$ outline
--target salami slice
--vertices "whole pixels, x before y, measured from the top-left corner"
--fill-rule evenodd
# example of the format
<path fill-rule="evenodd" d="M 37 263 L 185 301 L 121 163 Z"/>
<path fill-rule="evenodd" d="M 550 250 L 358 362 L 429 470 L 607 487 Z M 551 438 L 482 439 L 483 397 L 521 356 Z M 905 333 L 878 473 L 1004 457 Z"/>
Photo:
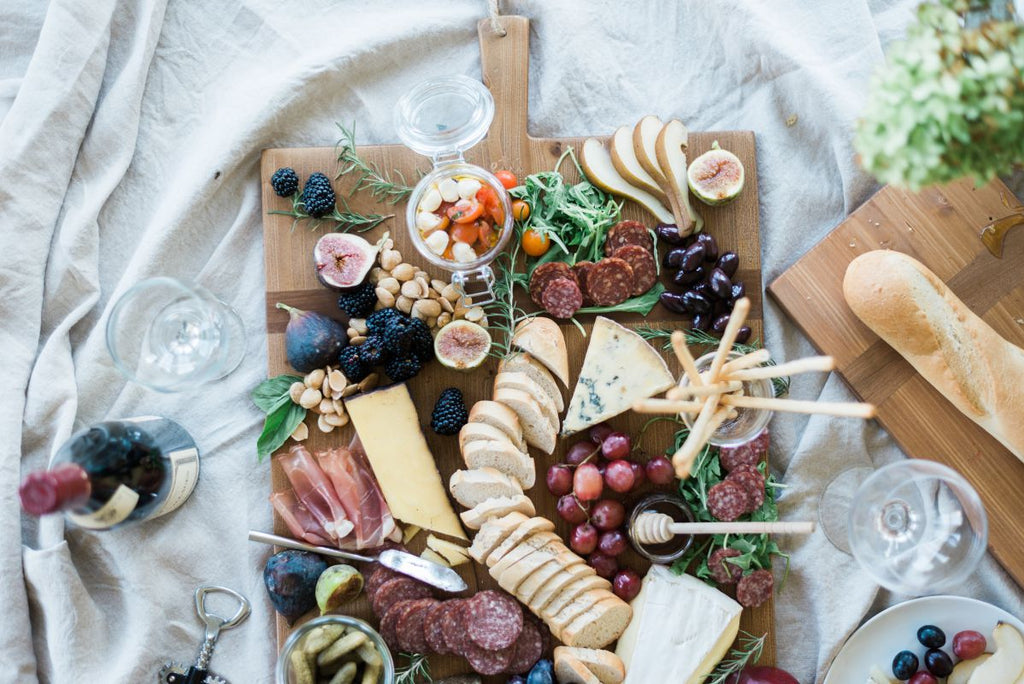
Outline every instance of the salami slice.
<path fill-rule="evenodd" d="M 400 601 L 389 607 L 381 619 L 380 624 L 380 633 L 382 637 L 391 649 L 397 651 L 399 647 L 397 632 L 397 627 L 398 623 L 412 607 L 416 600 L 409 600 L 407 601 Z"/>
<path fill-rule="evenodd" d="M 742 466 L 755 466 L 761 461 L 761 453 L 752 447 L 752 443 L 748 443 L 733 447 L 721 447 L 719 451 L 719 458 L 722 468 L 728 472 L 731 472 Z"/>
<path fill-rule="evenodd" d="M 570 318 L 582 307 L 583 299 L 581 291 L 576 282 L 567 278 L 556 278 L 548 284 L 541 297 L 543 308 L 555 318 Z"/>
<path fill-rule="evenodd" d="M 631 295 L 636 296 L 644 294 L 653 287 L 657 279 L 657 266 L 652 252 L 638 245 L 626 245 L 615 250 L 612 256 L 623 260 L 632 268 L 634 277 Z"/>
<path fill-rule="evenodd" d="M 465 605 L 468 599 L 455 599 L 445 602 L 448 607 L 442 617 L 442 633 L 448 652 L 458 655 L 462 655 L 469 640 L 466 635 L 466 612 Z"/>
<path fill-rule="evenodd" d="M 552 261 L 538 265 L 531 274 L 529 284 L 529 290 L 532 301 L 539 306 L 543 306 L 542 296 L 548 285 L 555 279 L 564 278 L 575 281 L 576 277 L 571 267 L 564 262 Z"/>
<path fill-rule="evenodd" d="M 589 261 L 579 261 L 572 267 L 573 272 L 576 276 L 583 298 L 583 306 L 588 306 L 593 304 L 587 293 L 587 280 L 590 270 L 594 263 Z"/>
<path fill-rule="evenodd" d="M 632 269 L 627 262 L 621 259 L 611 257 L 600 260 L 590 268 L 587 278 L 588 295 L 596 306 L 613 306 L 619 304 L 628 299 L 632 290 L 634 279 Z"/>
<path fill-rule="evenodd" d="M 424 635 L 426 642 L 430 651 L 439 654 L 446 654 L 450 652 L 444 638 L 443 627 L 443 621 L 445 613 L 451 608 L 450 601 L 443 601 L 434 606 L 427 614 L 424 619 L 423 625 Z"/>
<path fill-rule="evenodd" d="M 637 245 L 652 253 L 654 248 L 653 241 L 649 231 L 643 224 L 636 221 L 624 220 L 613 226 L 607 233 L 604 246 L 604 254 L 609 257 L 620 247 L 628 245 Z"/>
<path fill-rule="evenodd" d="M 760 472 L 753 468 L 744 467 L 742 470 L 735 470 L 727 476 L 726 481 L 733 481 L 743 486 L 750 500 L 748 504 L 747 512 L 753 512 L 762 506 L 765 500 L 765 478 Z"/>
<path fill-rule="evenodd" d="M 774 581 L 772 573 L 766 569 L 761 569 L 741 578 L 737 584 L 736 597 L 738 602 L 745 607 L 755 607 L 759 606 L 769 599 L 773 593 Z"/>
<path fill-rule="evenodd" d="M 707 507 L 712 516 L 721 521 L 732 522 L 749 510 L 749 497 L 744 486 L 736 482 L 725 480 L 711 487 L 707 496 Z"/>
<path fill-rule="evenodd" d="M 486 590 L 478 593 L 471 599 L 468 608 L 467 633 L 473 643 L 483 649 L 492 650 L 505 649 L 513 645 L 520 635 L 523 627 L 523 614 L 519 603 L 510 596 L 491 590 Z"/>
<path fill-rule="evenodd" d="M 396 635 L 400 650 L 415 653 L 427 652 L 429 646 L 425 638 L 424 621 L 427 615 L 439 602 L 431 597 L 412 601 L 413 605 L 399 618 L 396 627 Z"/>
<path fill-rule="evenodd" d="M 711 555 L 708 561 L 708 566 L 713 579 L 720 585 L 734 584 L 739 580 L 742 574 L 742 569 L 734 564 L 726 562 L 726 558 L 737 557 L 741 555 L 740 550 L 729 548 L 721 548 L 715 550 Z"/>
<path fill-rule="evenodd" d="M 540 630 L 532 620 L 526 620 L 519 638 L 515 642 L 513 647 L 514 651 L 511 661 L 505 671 L 510 674 L 526 674 L 541 657 L 544 652 L 544 640 Z"/>
<path fill-rule="evenodd" d="M 403 576 L 388 581 L 381 585 L 373 597 L 372 602 L 375 615 L 382 617 L 392 605 L 401 601 L 428 598 L 432 595 L 430 588 L 426 585 L 408 577 Z"/>
<path fill-rule="evenodd" d="M 513 657 L 515 647 L 511 645 L 506 648 L 491 650 L 481 648 L 470 640 L 464 656 L 474 671 L 485 676 L 495 675 L 504 672 L 508 667 Z"/>
<path fill-rule="evenodd" d="M 379 564 L 375 564 L 374 568 L 369 574 L 366 580 L 365 586 L 365 590 L 369 598 L 373 597 L 379 587 L 389 580 L 404 577 L 405 576 L 391 569 Z"/>

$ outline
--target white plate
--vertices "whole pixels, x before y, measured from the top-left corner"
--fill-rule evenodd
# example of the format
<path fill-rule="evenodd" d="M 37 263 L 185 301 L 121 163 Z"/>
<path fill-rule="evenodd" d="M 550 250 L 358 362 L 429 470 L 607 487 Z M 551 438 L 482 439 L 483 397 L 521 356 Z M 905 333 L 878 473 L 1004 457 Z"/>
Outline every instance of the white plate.
<path fill-rule="evenodd" d="M 948 641 L 943 649 L 952 656 L 952 639 L 954 634 L 963 630 L 975 630 L 985 635 L 991 650 L 992 632 L 998 621 L 1009 622 L 1024 634 L 1024 623 L 1000 608 L 974 599 L 956 596 L 931 596 L 911 600 L 892 607 L 878 614 L 863 625 L 850 637 L 833 662 L 823 684 L 865 684 L 871 667 L 876 666 L 891 679 L 892 658 L 901 650 L 912 650 L 922 661 L 926 649 L 917 641 L 916 634 L 919 627 L 930 624 L 937 626 L 945 632 Z"/>

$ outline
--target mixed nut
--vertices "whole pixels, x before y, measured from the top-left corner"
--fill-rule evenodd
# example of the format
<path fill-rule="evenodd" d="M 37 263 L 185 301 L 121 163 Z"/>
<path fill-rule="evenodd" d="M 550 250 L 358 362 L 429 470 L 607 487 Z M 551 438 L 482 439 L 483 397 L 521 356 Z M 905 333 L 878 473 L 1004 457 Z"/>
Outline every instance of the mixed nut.
<path fill-rule="evenodd" d="M 318 368 L 307 374 L 301 382 L 294 382 L 288 390 L 292 402 L 319 415 L 317 422 L 318 428 L 325 433 L 330 433 L 337 427 L 342 427 L 348 423 L 349 419 L 342 399 L 358 392 L 368 391 L 376 387 L 379 381 L 379 376 L 376 372 L 370 374 L 358 383 L 351 383 L 337 367 L 328 365 L 324 368 Z M 308 438 L 309 433 L 306 423 L 302 421 L 290 436 L 296 441 L 302 441 Z"/>

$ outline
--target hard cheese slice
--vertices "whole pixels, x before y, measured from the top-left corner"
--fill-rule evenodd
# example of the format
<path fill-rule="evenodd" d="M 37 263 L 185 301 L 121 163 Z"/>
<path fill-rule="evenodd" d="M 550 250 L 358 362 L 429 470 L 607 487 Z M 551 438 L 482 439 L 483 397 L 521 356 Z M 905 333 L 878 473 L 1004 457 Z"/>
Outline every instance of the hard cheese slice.
<path fill-rule="evenodd" d="M 741 607 L 736 601 L 688 574 L 676 575 L 664 566 L 653 565 L 644 580 L 641 591 L 632 603 L 633 619 L 618 641 L 616 652 L 626 666 L 625 684 L 640 684 L 650 682 L 676 682 L 680 684 L 699 684 L 726 654 L 738 633 Z"/>
<path fill-rule="evenodd" d="M 662 356 L 636 333 L 604 317 L 597 317 L 583 364 L 561 431 L 561 435 L 570 435 L 630 409 L 635 401 L 647 398 L 676 384 Z"/>
<path fill-rule="evenodd" d="M 461 539 L 467 538 L 450 504 L 433 458 L 421 429 L 418 416 L 407 388 L 403 383 L 348 398 L 345 404 L 393 516 L 404 522 Z"/>

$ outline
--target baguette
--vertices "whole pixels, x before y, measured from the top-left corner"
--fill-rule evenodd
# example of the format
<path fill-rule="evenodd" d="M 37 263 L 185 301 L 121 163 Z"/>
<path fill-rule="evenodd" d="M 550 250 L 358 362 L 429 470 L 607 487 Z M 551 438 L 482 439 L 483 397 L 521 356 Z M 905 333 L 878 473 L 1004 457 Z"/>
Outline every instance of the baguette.
<path fill-rule="evenodd" d="M 877 250 L 859 256 L 848 266 L 843 285 L 845 299 L 858 318 L 903 356 L 918 372 L 960 411 L 993 436 L 1024 462 L 1024 421 L 1019 420 L 1024 411 L 1024 351 L 1003 338 L 953 294 L 946 284 L 920 262 L 900 252 Z"/>

